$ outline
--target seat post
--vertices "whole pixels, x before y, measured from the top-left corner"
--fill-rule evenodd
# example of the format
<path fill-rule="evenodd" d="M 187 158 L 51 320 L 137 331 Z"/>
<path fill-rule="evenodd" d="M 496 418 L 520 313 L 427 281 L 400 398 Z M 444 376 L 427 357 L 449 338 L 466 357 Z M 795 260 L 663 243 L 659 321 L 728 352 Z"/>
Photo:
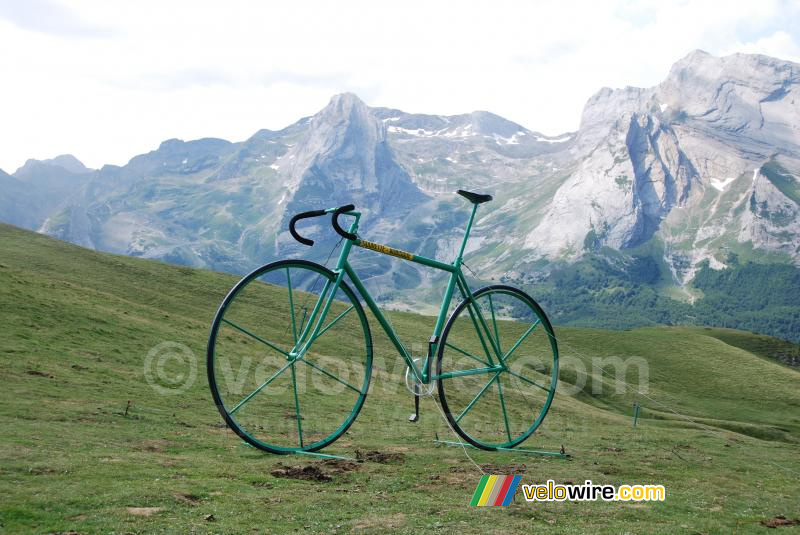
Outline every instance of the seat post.
<path fill-rule="evenodd" d="M 461 264 L 463 254 L 468 240 L 475 216 L 477 210 L 478 204 L 473 204 L 472 211 L 467 225 L 462 243 L 457 257 L 455 261 L 455 265 L 460 266 Z"/>

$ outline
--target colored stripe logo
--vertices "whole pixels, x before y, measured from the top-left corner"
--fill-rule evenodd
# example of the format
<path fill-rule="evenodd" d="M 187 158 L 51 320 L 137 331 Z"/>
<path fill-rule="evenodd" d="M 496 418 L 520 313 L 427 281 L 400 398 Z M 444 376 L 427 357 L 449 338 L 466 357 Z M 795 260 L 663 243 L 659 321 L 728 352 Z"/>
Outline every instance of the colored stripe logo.
<path fill-rule="evenodd" d="M 483 475 L 470 502 L 469 506 L 505 506 L 509 505 L 516 491 L 521 476 L 517 475 Z"/>

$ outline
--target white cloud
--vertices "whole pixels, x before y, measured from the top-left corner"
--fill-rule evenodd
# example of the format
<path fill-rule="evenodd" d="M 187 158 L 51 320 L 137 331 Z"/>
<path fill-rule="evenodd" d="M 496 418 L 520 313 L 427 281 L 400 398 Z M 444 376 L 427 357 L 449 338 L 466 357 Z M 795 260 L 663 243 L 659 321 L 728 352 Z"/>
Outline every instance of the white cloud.
<path fill-rule="evenodd" d="M 729 49 L 730 53 L 737 52 L 763 54 L 800 63 L 800 44 L 792 38 L 790 34 L 784 31 L 780 30 L 768 36 L 762 37 L 753 42 L 739 43 Z"/>
<path fill-rule="evenodd" d="M 373 106 L 389 106 L 412 112 L 455 114 L 483 108 L 550 135 L 576 129 L 584 101 L 601 86 L 654 85 L 664 77 L 672 63 L 696 47 L 719 55 L 737 51 L 765 53 L 797 60 L 797 29 L 789 26 L 799 13 L 797 1 L 725 2 L 600 1 L 478 2 L 441 3 L 412 1 L 395 4 L 376 2 L 220 2 L 200 1 L 140 2 L 76 0 L 66 5 L 36 1 L 37 18 L 17 8 L 25 3 L 0 1 L 0 70 L 4 75 L 0 90 L 0 168 L 11 172 L 29 157 L 45 158 L 69 151 L 95 168 L 105 163 L 123 164 L 133 155 L 153 149 L 164 139 L 215 136 L 240 141 L 261 128 L 278 129 L 323 107 L 332 94 L 353 90 Z M 40 15 L 54 9 L 55 16 Z"/>

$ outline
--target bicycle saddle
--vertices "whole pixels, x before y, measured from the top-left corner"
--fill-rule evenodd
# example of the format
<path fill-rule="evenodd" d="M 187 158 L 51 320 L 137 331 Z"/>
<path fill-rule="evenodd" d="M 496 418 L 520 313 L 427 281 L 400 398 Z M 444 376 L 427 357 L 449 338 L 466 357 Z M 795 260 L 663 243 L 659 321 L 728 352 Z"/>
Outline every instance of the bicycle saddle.
<path fill-rule="evenodd" d="M 494 198 L 490 195 L 486 194 L 481 194 L 467 191 L 463 190 L 458 190 L 457 193 L 465 198 L 474 204 L 479 204 L 490 201 Z"/>

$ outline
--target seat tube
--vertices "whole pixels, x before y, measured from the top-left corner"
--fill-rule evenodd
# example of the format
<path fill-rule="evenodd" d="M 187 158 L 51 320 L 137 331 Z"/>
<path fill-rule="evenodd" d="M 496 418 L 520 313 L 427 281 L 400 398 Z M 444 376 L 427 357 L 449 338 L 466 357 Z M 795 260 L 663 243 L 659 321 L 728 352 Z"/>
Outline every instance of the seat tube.
<path fill-rule="evenodd" d="M 467 225 L 462 243 L 457 257 L 455 261 L 456 265 L 460 266 L 463 254 L 468 240 L 476 213 L 478 205 L 474 203 L 473 207 L 468 224 Z"/>

